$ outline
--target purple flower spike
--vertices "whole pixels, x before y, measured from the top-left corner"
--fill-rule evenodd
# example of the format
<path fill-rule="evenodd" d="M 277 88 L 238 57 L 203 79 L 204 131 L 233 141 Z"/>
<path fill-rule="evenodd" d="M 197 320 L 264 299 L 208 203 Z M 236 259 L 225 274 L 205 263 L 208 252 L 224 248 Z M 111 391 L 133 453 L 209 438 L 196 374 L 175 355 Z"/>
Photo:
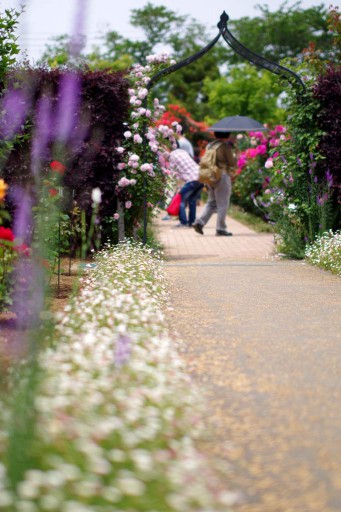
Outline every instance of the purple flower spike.
<path fill-rule="evenodd" d="M 47 97 L 42 97 L 37 106 L 37 115 L 36 128 L 32 143 L 32 172 L 36 177 L 39 173 L 41 160 L 47 157 L 47 151 L 48 145 L 52 137 L 51 127 L 52 125 L 51 99 Z"/>
<path fill-rule="evenodd" d="M 31 226 L 32 220 L 31 211 L 32 213 L 32 202 L 31 198 L 27 192 L 22 189 L 18 187 L 14 187 L 10 194 L 11 199 L 15 202 L 16 207 L 14 221 L 14 225 L 13 230 L 16 238 L 19 238 L 21 242 L 29 243 L 30 242 L 27 238 Z"/>
<path fill-rule="evenodd" d="M 310 152 L 309 156 L 311 161 L 314 161 L 314 156 L 312 152 Z"/>
<path fill-rule="evenodd" d="M 329 168 L 326 173 L 326 177 L 327 183 L 329 187 L 333 186 L 333 176 L 330 171 Z"/>
<path fill-rule="evenodd" d="M 60 98 L 58 106 L 58 110 L 56 128 L 56 139 L 63 143 L 67 143 L 77 123 L 81 92 L 81 77 L 75 72 L 69 72 L 61 79 L 60 88 Z"/>
<path fill-rule="evenodd" d="M 299 157 L 297 157 L 297 161 L 300 166 L 302 167 L 302 162 Z"/>
<path fill-rule="evenodd" d="M 7 140 L 12 139 L 15 134 L 20 130 L 25 121 L 25 119 L 29 106 L 29 100 L 27 94 L 24 90 L 10 90 L 5 95 L 2 102 L 1 109 L 3 112 L 0 124 L 0 137 Z"/>
<path fill-rule="evenodd" d="M 76 13 L 74 26 L 73 35 L 71 42 L 71 47 L 70 51 L 72 56 L 75 57 L 79 56 L 84 42 L 82 36 L 84 32 L 84 26 L 86 15 L 88 0 L 78 0 L 77 10 Z"/>
<path fill-rule="evenodd" d="M 131 339 L 129 336 L 120 334 L 117 339 L 115 354 L 115 365 L 120 368 L 126 364 L 129 361 L 131 353 L 131 346 L 132 344 Z"/>

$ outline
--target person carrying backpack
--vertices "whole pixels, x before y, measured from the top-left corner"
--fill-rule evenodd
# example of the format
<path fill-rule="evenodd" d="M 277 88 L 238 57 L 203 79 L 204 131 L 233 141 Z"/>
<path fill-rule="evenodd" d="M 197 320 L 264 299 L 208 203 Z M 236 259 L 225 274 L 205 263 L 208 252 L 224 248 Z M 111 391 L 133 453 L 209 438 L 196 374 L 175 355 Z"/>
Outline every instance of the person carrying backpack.
<path fill-rule="evenodd" d="M 200 162 L 199 180 L 207 185 L 208 193 L 208 200 L 200 217 L 195 222 L 193 226 L 196 232 L 203 235 L 203 228 L 215 212 L 217 213 L 216 236 L 232 236 L 231 232 L 227 231 L 226 217 L 229 206 L 232 188 L 230 175 L 236 164 L 236 158 L 233 153 L 233 149 L 234 137 L 228 132 L 214 132 L 215 140 L 207 145 L 206 151 Z"/>

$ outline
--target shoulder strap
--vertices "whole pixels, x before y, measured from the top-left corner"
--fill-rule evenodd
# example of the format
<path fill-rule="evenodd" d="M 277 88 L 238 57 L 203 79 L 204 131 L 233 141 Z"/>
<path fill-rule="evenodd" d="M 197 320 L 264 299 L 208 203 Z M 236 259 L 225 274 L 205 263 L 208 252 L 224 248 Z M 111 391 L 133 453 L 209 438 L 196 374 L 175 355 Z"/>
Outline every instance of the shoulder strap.
<path fill-rule="evenodd" d="M 210 142 L 207 147 L 207 149 L 210 149 L 214 147 L 212 146 L 218 146 L 214 149 L 219 149 L 217 148 L 224 144 L 224 142 L 223 141 L 215 140 L 211 142 Z"/>

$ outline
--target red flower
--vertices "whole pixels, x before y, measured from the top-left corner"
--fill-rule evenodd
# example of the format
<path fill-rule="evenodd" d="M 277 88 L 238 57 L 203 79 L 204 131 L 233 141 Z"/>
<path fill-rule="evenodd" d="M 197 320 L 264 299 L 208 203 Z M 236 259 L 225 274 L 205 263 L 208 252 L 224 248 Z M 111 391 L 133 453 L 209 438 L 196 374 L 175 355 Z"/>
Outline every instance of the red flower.
<path fill-rule="evenodd" d="M 52 161 L 50 164 L 50 168 L 54 171 L 60 174 L 64 174 L 66 167 L 58 161 Z"/>
<path fill-rule="evenodd" d="M 50 188 L 48 192 L 49 192 L 49 195 L 53 197 L 54 195 L 55 197 L 58 193 L 58 191 L 54 188 Z"/>
<path fill-rule="evenodd" d="M 12 242 L 14 239 L 14 235 L 11 229 L 9 228 L 5 228 L 1 226 L 0 227 L 0 240 L 6 240 Z"/>
<path fill-rule="evenodd" d="M 31 250 L 27 245 L 23 243 L 24 244 L 16 245 L 13 247 L 15 251 L 26 256 L 30 256 Z"/>

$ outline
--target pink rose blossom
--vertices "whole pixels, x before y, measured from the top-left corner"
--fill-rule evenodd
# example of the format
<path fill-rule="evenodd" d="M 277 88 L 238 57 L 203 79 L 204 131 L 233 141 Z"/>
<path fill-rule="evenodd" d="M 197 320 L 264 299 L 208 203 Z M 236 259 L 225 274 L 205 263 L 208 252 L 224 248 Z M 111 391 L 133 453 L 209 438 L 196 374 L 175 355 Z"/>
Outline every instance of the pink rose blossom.
<path fill-rule="evenodd" d="M 150 171 L 152 168 L 150 164 L 146 163 L 144 165 L 143 163 L 140 167 L 140 170 L 143 172 Z"/>
<path fill-rule="evenodd" d="M 265 154 L 267 150 L 266 145 L 260 144 L 262 145 L 260 145 L 256 148 L 258 152 L 259 155 L 263 155 Z"/>
<path fill-rule="evenodd" d="M 274 163 L 273 165 L 273 160 L 274 159 L 270 158 L 265 162 L 265 168 L 269 169 L 273 167 Z"/>
<path fill-rule="evenodd" d="M 118 186 L 122 188 L 126 187 L 126 186 L 130 185 L 130 180 L 128 178 L 124 177 L 122 177 L 118 182 Z"/>
<path fill-rule="evenodd" d="M 117 220 L 121 217 L 120 216 L 118 213 L 115 213 L 113 216 L 114 219 Z"/>
<path fill-rule="evenodd" d="M 139 143 L 137 144 L 141 144 L 143 140 L 141 136 L 139 134 L 135 134 L 133 138 L 134 142 Z"/>
<path fill-rule="evenodd" d="M 118 147 L 117 149 L 116 147 L 116 151 L 120 154 L 121 154 L 126 150 L 122 147 Z"/>
<path fill-rule="evenodd" d="M 125 133 L 123 134 L 126 139 L 129 139 L 132 135 L 133 134 L 129 131 L 125 131 L 127 132 L 123 132 Z"/>
<path fill-rule="evenodd" d="M 126 163 L 120 162 L 122 163 L 119 163 L 117 167 L 118 167 L 118 170 L 122 170 L 126 168 Z"/>
<path fill-rule="evenodd" d="M 148 94 L 148 89 L 144 88 L 141 88 L 138 92 L 138 96 L 140 99 L 144 99 Z"/>
<path fill-rule="evenodd" d="M 132 205 L 132 202 L 130 201 L 126 201 L 125 203 L 125 207 L 126 209 L 130 209 Z"/>

